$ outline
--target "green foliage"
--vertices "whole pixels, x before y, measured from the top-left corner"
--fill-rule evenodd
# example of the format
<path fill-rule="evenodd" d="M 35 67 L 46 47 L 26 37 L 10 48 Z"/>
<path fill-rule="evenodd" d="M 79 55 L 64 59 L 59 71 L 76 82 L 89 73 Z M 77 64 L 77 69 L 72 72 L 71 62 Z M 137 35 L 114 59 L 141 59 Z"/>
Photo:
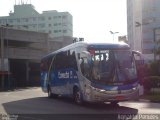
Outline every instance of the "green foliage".
<path fill-rule="evenodd" d="M 160 88 L 160 76 L 147 76 L 149 77 L 145 77 L 144 80 L 144 88 L 146 91 L 150 91 L 151 88 Z"/>
<path fill-rule="evenodd" d="M 160 94 L 149 94 L 141 96 L 142 99 L 147 99 L 153 102 L 160 102 Z"/>
<path fill-rule="evenodd" d="M 149 74 L 146 76 L 160 76 L 160 61 L 153 61 L 149 63 L 148 63 L 145 68 L 145 71 Z"/>

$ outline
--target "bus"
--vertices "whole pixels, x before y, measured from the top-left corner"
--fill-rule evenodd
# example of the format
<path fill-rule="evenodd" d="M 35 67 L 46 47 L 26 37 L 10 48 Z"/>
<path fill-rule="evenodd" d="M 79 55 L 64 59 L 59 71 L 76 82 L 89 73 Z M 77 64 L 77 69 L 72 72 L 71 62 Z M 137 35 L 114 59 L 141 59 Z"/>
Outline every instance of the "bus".
<path fill-rule="evenodd" d="M 45 56 L 41 60 L 41 83 L 42 91 L 48 93 L 48 98 L 55 98 L 58 96 L 65 96 L 73 98 L 74 102 L 81 105 L 84 101 L 89 102 L 109 102 L 112 104 L 116 104 L 121 101 L 135 100 L 139 98 L 140 94 L 139 95 L 140 85 L 141 87 L 140 81 L 137 75 L 137 70 L 136 61 L 134 55 L 138 52 L 132 52 L 128 44 L 124 43 L 93 43 L 77 42 L 60 49 Z"/>

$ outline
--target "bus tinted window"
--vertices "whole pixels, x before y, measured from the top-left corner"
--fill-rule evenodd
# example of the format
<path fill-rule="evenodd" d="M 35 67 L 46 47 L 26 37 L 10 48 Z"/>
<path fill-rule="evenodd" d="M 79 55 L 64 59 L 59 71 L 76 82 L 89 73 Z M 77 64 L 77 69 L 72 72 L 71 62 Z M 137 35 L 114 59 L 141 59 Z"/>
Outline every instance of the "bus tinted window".
<path fill-rule="evenodd" d="M 60 53 L 56 55 L 55 64 L 55 69 L 59 69 L 72 68 L 76 70 L 78 69 L 77 66 L 77 64 L 75 55 L 74 51 L 71 55 L 70 52 L 67 53 L 69 54 Z"/>

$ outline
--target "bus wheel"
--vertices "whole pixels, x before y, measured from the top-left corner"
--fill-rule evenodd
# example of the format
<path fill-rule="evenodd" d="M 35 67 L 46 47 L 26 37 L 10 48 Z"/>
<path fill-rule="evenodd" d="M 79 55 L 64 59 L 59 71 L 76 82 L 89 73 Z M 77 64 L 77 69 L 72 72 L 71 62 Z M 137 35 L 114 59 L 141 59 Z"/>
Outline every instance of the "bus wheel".
<path fill-rule="evenodd" d="M 80 103 L 81 105 L 83 101 L 81 95 L 80 91 L 77 87 L 77 89 L 75 89 L 73 94 L 74 100 L 75 103 L 80 105 Z"/>
<path fill-rule="evenodd" d="M 118 106 L 118 101 L 115 101 L 111 102 L 111 105 L 114 106 Z"/>
<path fill-rule="evenodd" d="M 51 98 L 53 97 L 53 95 L 51 91 L 51 89 L 52 88 L 48 87 L 48 97 Z"/>
<path fill-rule="evenodd" d="M 53 94 L 51 91 L 51 89 L 52 88 L 48 87 L 48 97 L 51 98 L 57 98 L 59 96 L 57 94 Z"/>

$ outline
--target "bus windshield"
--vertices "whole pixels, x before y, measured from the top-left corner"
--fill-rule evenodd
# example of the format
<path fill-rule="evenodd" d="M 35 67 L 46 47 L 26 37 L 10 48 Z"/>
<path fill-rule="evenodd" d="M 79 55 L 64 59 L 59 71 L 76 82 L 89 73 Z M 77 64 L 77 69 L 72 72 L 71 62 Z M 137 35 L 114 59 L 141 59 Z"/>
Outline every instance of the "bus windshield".
<path fill-rule="evenodd" d="M 137 77 L 135 61 L 132 56 L 132 55 L 131 51 L 127 50 L 96 50 L 98 49 L 89 51 L 92 57 L 91 58 L 91 78 L 92 80 L 96 80 L 106 82 L 121 82 L 132 81 L 136 79 Z"/>

